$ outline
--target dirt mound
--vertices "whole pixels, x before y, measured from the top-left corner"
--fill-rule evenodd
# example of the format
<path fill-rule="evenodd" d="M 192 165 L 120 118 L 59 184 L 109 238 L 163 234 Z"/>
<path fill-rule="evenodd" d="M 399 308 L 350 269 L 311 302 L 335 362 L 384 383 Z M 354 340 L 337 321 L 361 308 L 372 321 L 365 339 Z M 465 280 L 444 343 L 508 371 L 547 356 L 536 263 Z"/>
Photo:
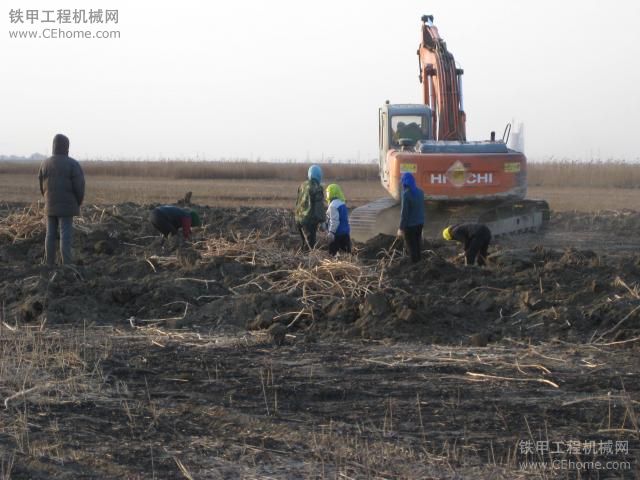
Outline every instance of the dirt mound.
<path fill-rule="evenodd" d="M 532 245 L 501 240 L 491 248 L 490 268 L 466 267 L 458 256 L 459 246 L 437 240 L 424 242 L 424 259 L 414 266 L 404 257 L 401 240 L 381 234 L 365 244 L 357 244 L 351 257 L 330 258 L 324 251 L 302 254 L 289 211 L 275 209 L 194 207 L 206 223 L 188 248 L 160 250 L 159 238 L 146 218 L 153 206 L 126 204 L 106 207 L 89 206 L 76 221 L 74 243 L 76 266 L 51 269 L 41 265 L 44 239 L 43 212 L 36 207 L 7 206 L 0 221 L 0 293 L 4 302 L 5 323 L 89 323 L 129 326 L 156 325 L 197 330 L 229 332 L 270 329 L 274 324 L 284 324 L 290 333 L 333 338 L 414 339 L 437 343 L 469 344 L 481 337 L 493 342 L 506 337 L 542 341 L 553 338 L 584 342 L 595 338 L 620 339 L 637 334 L 640 324 L 634 309 L 639 303 L 640 255 L 634 252 L 599 252 L 594 244 L 592 249 L 572 248 L 570 235 L 564 248 L 548 248 L 539 236 Z M 636 212 L 613 212 L 590 216 L 563 213 L 553 217 L 549 231 L 561 224 L 565 229 L 574 224 L 615 237 L 632 232 L 640 218 Z"/>

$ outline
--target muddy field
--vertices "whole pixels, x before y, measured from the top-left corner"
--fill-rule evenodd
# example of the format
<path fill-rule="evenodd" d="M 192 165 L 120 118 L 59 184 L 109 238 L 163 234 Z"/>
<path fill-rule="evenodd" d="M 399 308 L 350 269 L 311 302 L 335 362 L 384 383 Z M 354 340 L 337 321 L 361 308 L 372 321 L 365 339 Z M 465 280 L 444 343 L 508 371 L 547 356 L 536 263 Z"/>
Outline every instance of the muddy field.
<path fill-rule="evenodd" d="M 76 266 L 50 269 L 42 265 L 44 226 L 38 206 L 11 204 L 0 207 L 0 415 L 0 478 L 603 478 L 638 478 L 640 385 L 638 347 L 640 333 L 640 213 L 631 211 L 584 214 L 555 213 L 544 233 L 497 240 L 487 269 L 463 265 L 457 246 L 435 239 L 426 242 L 423 261 L 411 266 L 396 240 L 381 236 L 356 247 L 354 255 L 330 259 L 323 250 L 302 254 L 289 212 L 278 209 L 197 207 L 206 222 L 190 246 L 163 250 L 147 219 L 151 205 L 87 206 L 77 221 L 74 243 Z"/>

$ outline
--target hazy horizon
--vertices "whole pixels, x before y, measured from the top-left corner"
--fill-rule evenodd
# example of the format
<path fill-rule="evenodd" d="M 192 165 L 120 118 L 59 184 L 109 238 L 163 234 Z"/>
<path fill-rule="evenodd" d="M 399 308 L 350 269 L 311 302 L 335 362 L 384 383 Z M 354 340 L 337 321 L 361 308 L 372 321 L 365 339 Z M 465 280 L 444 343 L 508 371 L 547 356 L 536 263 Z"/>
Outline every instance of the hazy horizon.
<path fill-rule="evenodd" d="M 468 139 L 485 140 L 494 129 L 500 137 L 507 122 L 525 123 L 525 152 L 532 161 L 545 159 L 638 161 L 640 150 L 634 141 L 635 126 L 640 125 L 640 96 L 636 89 L 639 78 L 640 36 L 636 24 L 640 17 L 640 3 L 624 0 L 607 7 L 595 0 L 516 2 L 492 0 L 483 3 L 410 0 L 390 7 L 388 2 L 355 0 L 348 3 L 331 0 L 313 5 L 280 1 L 227 4 L 188 0 L 179 5 L 162 0 L 150 5 L 128 4 L 123 0 L 87 1 L 72 6 L 37 0 L 24 6 L 7 6 L 0 43 L 1 104 L 0 155 L 48 154 L 53 135 L 60 132 L 71 137 L 71 154 L 78 159 L 224 159 L 317 161 L 323 159 L 365 161 L 377 158 L 377 109 L 387 98 L 393 103 L 421 103 L 416 51 L 422 14 L 433 14 L 440 33 L 462 68 Z M 119 23 L 84 26 L 90 30 L 119 30 L 118 39 L 9 39 L 9 30 L 40 30 L 47 25 L 10 24 L 10 8 L 49 9 L 118 9 Z"/>

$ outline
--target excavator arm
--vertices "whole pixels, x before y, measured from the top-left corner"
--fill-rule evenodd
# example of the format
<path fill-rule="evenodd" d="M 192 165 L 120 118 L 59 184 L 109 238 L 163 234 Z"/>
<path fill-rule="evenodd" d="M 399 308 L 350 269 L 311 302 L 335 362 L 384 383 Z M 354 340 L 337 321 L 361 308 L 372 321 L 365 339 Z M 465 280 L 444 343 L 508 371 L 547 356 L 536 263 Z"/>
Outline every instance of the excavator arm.
<path fill-rule="evenodd" d="M 424 103 L 432 109 L 433 119 L 432 123 L 433 135 L 434 140 L 451 140 L 466 141 L 465 121 L 466 117 L 463 109 L 461 76 L 464 71 L 456 67 L 455 59 L 447 49 L 446 44 L 439 35 L 438 30 L 433 24 L 433 16 L 425 14 L 422 18 L 422 40 L 417 52 L 419 59 L 419 78 L 423 88 L 423 95 Z"/>

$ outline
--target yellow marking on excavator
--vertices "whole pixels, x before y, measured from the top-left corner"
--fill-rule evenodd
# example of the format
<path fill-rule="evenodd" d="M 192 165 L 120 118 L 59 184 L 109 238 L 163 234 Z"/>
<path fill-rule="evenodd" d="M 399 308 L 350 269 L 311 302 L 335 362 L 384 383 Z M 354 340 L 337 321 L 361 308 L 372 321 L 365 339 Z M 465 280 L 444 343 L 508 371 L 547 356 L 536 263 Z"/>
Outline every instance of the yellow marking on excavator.
<path fill-rule="evenodd" d="M 403 173 L 407 172 L 410 173 L 416 173 L 417 171 L 417 164 L 403 163 L 401 164 L 400 165 L 400 172 Z"/>

